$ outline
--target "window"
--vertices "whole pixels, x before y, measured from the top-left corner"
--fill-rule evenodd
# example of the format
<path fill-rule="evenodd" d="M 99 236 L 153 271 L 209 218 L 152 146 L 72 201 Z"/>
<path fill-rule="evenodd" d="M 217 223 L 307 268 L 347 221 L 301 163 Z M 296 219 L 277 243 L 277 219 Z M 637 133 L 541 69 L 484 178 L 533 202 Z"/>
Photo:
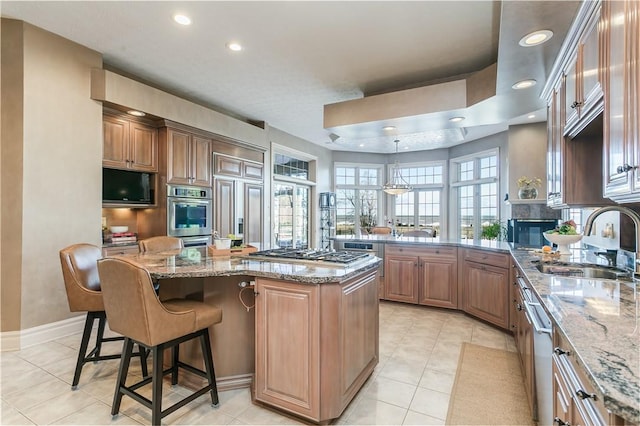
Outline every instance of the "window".
<path fill-rule="evenodd" d="M 442 206 L 441 197 L 443 186 L 443 174 L 444 167 L 442 163 L 435 163 L 427 165 L 400 167 L 401 176 L 415 189 L 407 193 L 395 196 L 393 213 L 395 228 L 398 233 L 402 233 L 411 230 L 427 229 L 433 231 L 435 236 L 441 233 L 441 210 Z"/>
<path fill-rule="evenodd" d="M 311 189 L 314 183 L 312 174 L 314 160 L 308 158 L 302 153 L 291 153 L 285 148 L 274 148 L 273 167 L 273 201 L 272 205 L 273 211 L 272 215 L 273 219 L 272 242 L 276 245 L 282 247 L 309 248 L 311 235 L 310 226 L 310 209 Z"/>
<path fill-rule="evenodd" d="M 483 227 L 499 221 L 499 199 L 498 195 L 499 185 L 499 169 L 498 164 L 499 156 L 498 149 L 475 154 L 473 156 L 450 160 L 453 172 L 452 191 L 457 202 L 457 219 L 455 235 L 462 239 L 481 239 Z"/>
<path fill-rule="evenodd" d="M 335 170 L 336 192 L 336 235 L 352 235 L 356 233 L 358 228 L 364 232 L 368 232 L 374 226 L 380 223 L 380 216 L 381 188 L 381 166 L 336 165 Z"/>

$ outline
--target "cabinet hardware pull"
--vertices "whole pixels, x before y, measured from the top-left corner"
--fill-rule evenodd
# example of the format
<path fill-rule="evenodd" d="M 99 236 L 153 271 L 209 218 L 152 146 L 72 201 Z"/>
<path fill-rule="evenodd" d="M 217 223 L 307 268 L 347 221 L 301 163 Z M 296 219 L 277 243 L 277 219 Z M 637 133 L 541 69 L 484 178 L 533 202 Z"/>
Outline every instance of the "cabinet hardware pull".
<path fill-rule="evenodd" d="M 624 165 L 620 166 L 617 167 L 617 173 L 621 174 L 622 173 L 627 173 L 632 170 L 637 168 L 637 166 L 632 166 L 626 163 Z"/>
<path fill-rule="evenodd" d="M 260 293 L 256 291 L 254 291 L 254 296 L 258 296 Z"/>
<path fill-rule="evenodd" d="M 560 355 L 567 355 L 567 356 L 571 355 L 571 352 L 569 351 L 565 351 L 560 348 L 561 347 L 557 347 L 553 350 L 555 354 Z"/>
<path fill-rule="evenodd" d="M 583 105 L 583 102 L 574 101 L 571 105 L 570 107 L 573 109 L 577 108 L 578 107 Z"/>
<path fill-rule="evenodd" d="M 578 397 L 583 400 L 585 399 L 592 398 L 590 399 L 596 400 L 597 398 L 596 394 L 592 393 L 590 394 L 581 389 L 580 389 L 575 392 Z"/>
<path fill-rule="evenodd" d="M 516 309 L 517 311 L 521 311 L 523 310 L 523 306 L 519 303 L 517 304 L 516 305 Z"/>
<path fill-rule="evenodd" d="M 571 426 L 569 422 L 566 422 L 561 419 L 558 417 L 554 417 L 553 423 L 558 425 L 561 426 Z"/>

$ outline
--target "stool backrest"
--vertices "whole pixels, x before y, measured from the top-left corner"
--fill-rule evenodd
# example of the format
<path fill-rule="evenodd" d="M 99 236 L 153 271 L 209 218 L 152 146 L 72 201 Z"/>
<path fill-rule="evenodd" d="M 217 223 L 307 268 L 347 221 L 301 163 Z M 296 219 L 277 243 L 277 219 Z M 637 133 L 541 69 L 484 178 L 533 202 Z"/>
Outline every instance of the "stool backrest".
<path fill-rule="evenodd" d="M 140 240 L 138 243 L 140 253 L 153 252 L 158 252 L 177 249 L 181 249 L 184 247 L 182 239 L 174 237 L 168 236 L 159 236 L 155 237 L 151 237 L 143 240 Z"/>
<path fill-rule="evenodd" d="M 70 311 L 74 312 L 81 311 L 104 311 L 102 299 L 100 280 L 97 268 L 97 262 L 102 256 L 102 252 L 100 248 L 91 244 L 82 243 L 69 246 L 59 251 L 64 282 L 68 300 Z"/>
<path fill-rule="evenodd" d="M 155 291 L 149 273 L 139 265 L 127 259 L 121 258 L 104 258 L 97 263 L 102 285 L 102 289 L 106 314 L 110 329 L 148 346 L 154 346 L 169 340 L 177 335 L 174 330 L 191 329 L 195 323 L 195 314 L 192 310 L 176 313 L 168 311 L 161 303 Z"/>
<path fill-rule="evenodd" d="M 392 229 L 389 227 L 380 226 L 376 226 L 371 229 L 371 233 L 374 234 L 391 234 Z"/>
<path fill-rule="evenodd" d="M 402 234 L 403 236 L 412 237 L 423 237 L 421 238 L 433 237 L 433 231 L 431 230 L 416 230 L 412 231 L 408 231 Z"/>

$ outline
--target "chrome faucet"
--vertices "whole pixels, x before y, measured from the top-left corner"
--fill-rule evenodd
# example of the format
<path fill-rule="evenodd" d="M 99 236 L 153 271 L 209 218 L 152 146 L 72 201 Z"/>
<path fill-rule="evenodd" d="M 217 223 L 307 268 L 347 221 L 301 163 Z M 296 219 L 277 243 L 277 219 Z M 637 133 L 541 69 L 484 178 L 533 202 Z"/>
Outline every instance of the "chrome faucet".
<path fill-rule="evenodd" d="M 617 211 L 626 215 L 633 221 L 635 228 L 635 237 L 636 242 L 635 253 L 636 260 L 635 261 L 635 272 L 640 273 L 640 265 L 637 260 L 640 249 L 640 214 L 629 208 L 617 205 L 601 207 L 590 214 L 585 223 L 583 231 L 583 236 L 589 236 L 592 230 L 593 224 L 596 218 L 603 213 L 610 211 Z"/>

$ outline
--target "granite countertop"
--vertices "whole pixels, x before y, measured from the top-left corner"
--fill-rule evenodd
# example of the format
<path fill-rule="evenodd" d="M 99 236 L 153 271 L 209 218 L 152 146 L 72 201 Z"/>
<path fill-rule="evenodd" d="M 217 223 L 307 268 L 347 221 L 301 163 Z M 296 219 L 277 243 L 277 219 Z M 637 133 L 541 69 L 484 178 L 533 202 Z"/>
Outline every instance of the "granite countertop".
<path fill-rule="evenodd" d="M 441 245 L 450 245 L 458 247 L 476 248 L 492 250 L 510 253 L 511 248 L 511 244 L 506 242 L 485 240 L 477 241 L 471 240 L 449 239 L 438 237 L 429 238 L 411 237 L 407 237 L 376 234 L 378 235 L 367 235 L 357 236 L 349 235 L 332 237 L 332 239 L 338 241 L 363 242 L 372 242 L 388 244 L 401 244 L 424 245 L 436 244 Z"/>
<path fill-rule="evenodd" d="M 281 262 L 270 260 L 255 260 L 249 256 L 209 257 L 204 249 L 194 248 L 181 249 L 158 253 L 144 253 L 117 255 L 134 261 L 148 270 L 152 278 L 160 279 L 225 276 L 242 275 L 263 277 L 309 284 L 319 284 L 335 282 L 341 282 L 368 270 L 376 268 L 382 260 L 374 256 L 348 266 L 332 265 L 310 261 L 303 261 L 299 262 L 288 260 Z"/>
<path fill-rule="evenodd" d="M 606 408 L 634 424 L 640 423 L 640 297 L 637 281 L 632 282 L 628 281 L 574 278 L 557 276 L 540 273 L 534 265 L 541 258 L 530 250 L 512 250 L 512 256 L 526 277 L 553 320 L 554 326 L 571 343 L 578 362 L 584 369 L 592 384 L 602 397 Z"/>

